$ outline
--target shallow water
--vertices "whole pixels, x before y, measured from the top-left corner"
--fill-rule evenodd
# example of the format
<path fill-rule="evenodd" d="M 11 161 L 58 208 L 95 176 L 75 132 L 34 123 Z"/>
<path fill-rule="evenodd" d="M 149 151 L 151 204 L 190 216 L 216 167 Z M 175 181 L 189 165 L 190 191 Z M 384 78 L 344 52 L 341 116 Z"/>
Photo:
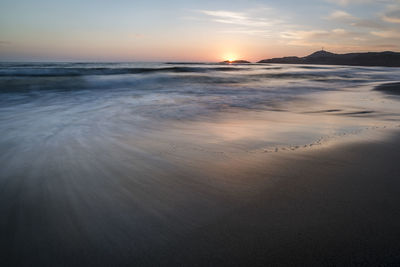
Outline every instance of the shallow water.
<path fill-rule="evenodd" d="M 247 156 L 259 153 L 306 148 L 321 144 L 326 140 L 350 134 L 356 135 L 369 129 L 398 127 L 400 118 L 399 97 L 372 90 L 376 85 L 400 81 L 400 68 L 281 65 L 254 64 L 244 65 L 128 63 L 0 63 L 0 215 L 1 248 L 14 260 L 23 256 L 22 262 L 53 263 L 60 257 L 69 262 L 68 255 L 80 255 L 80 259 L 100 254 L 105 256 L 117 254 L 121 260 L 150 251 L 154 247 L 205 223 L 249 192 L 256 190 L 251 180 L 231 179 L 230 174 L 243 166 L 251 168 L 252 160 Z M 49 256 L 35 254 L 42 249 L 48 250 Z"/>
<path fill-rule="evenodd" d="M 66 145 L 70 142 L 77 142 L 82 153 L 97 146 L 89 143 L 98 139 L 103 145 L 115 142 L 135 150 L 141 145 L 143 154 L 169 152 L 171 148 L 189 144 L 198 148 L 217 148 L 221 152 L 244 151 L 255 150 L 276 145 L 303 145 L 313 143 L 319 138 L 376 126 L 391 125 L 398 121 L 399 111 L 396 96 L 387 96 L 371 90 L 379 84 L 400 80 L 400 68 L 281 65 L 245 65 L 126 63 L 1 63 L 0 68 L 0 125 L 2 132 L 0 146 L 14 155 L 21 146 L 39 148 L 43 146 Z"/>

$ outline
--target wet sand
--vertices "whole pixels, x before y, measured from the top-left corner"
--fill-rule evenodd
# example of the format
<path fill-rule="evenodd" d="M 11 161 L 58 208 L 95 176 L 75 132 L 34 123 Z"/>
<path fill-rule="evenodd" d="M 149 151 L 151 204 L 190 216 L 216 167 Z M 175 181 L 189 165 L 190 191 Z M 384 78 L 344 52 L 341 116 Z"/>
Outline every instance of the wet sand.
<path fill-rule="evenodd" d="M 400 264 L 400 165 L 396 163 L 400 156 L 400 131 L 392 131 L 389 137 L 383 139 L 381 134 L 367 134 L 360 138 L 310 149 L 259 154 L 214 163 L 198 163 L 198 176 L 211 180 L 207 184 L 203 184 L 188 173 L 172 170 L 167 174 L 170 180 L 185 178 L 185 184 L 174 183 L 174 187 L 169 196 L 165 188 L 159 189 L 153 185 L 125 184 L 122 192 L 121 185 L 104 184 L 104 189 L 100 183 L 80 185 L 78 181 L 52 180 L 41 179 L 39 185 L 31 186 L 28 178 L 19 180 L 13 187 L 12 181 L 2 185 L 0 231 L 0 265 L 5 266 L 115 266 L 358 266 L 394 266 Z M 219 184 L 212 186 L 211 179 L 218 179 Z"/>
<path fill-rule="evenodd" d="M 163 260 L 156 263 L 189 266 L 398 266 L 400 262 L 400 165 L 396 163 L 400 156 L 400 134 L 397 130 L 389 140 L 379 140 L 371 136 L 362 142 L 340 144 L 317 151 L 288 152 L 279 155 L 271 162 L 274 166 L 270 172 L 264 170 L 266 177 L 279 177 L 273 184 L 266 187 L 242 205 L 233 209 L 227 214 L 172 243 L 170 249 L 163 250 L 156 254 Z"/>

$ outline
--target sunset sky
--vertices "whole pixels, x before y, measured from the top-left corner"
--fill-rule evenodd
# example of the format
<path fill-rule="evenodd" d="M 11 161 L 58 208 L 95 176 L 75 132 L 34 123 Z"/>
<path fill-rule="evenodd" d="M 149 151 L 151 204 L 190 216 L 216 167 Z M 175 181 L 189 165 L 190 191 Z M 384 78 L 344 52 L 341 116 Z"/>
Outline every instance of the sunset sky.
<path fill-rule="evenodd" d="M 310 0 L 306 1 L 284 0 L 277 1 L 235 0 L 169 1 L 83 0 L 1 0 L 0 5 L 0 61 L 7 61 L 185 61 L 217 61 L 230 58 L 255 61 L 266 58 L 291 55 L 303 56 L 322 48 L 334 52 L 400 50 L 400 0 L 383 0 L 379 1 L 357 0 Z"/>

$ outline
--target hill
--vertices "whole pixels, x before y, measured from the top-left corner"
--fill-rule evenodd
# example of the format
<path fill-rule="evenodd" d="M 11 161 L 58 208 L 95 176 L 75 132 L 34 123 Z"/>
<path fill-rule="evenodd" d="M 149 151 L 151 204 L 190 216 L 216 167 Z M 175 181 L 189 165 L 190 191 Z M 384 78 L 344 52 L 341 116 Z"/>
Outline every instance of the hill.
<path fill-rule="evenodd" d="M 270 63 L 293 64 L 311 64 L 334 65 L 342 65 L 365 66 L 379 66 L 396 67 L 400 67 L 400 53 L 388 51 L 382 52 L 353 53 L 341 54 L 337 54 L 322 50 L 321 50 L 304 57 L 287 57 L 267 59 L 262 60 L 257 63 Z"/>

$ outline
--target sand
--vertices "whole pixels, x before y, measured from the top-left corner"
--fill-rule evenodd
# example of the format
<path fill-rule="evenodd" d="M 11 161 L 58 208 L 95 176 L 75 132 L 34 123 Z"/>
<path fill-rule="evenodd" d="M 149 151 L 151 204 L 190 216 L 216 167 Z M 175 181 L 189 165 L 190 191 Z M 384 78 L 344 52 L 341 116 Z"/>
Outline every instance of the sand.
<path fill-rule="evenodd" d="M 22 187 L 17 195 L 3 195 L 1 207 L 4 216 L 0 219 L 1 241 L 0 265 L 72 266 L 105 265 L 156 266 L 393 266 L 400 264 L 400 165 L 396 163 L 400 156 L 400 132 L 392 130 L 386 138 L 375 134 L 322 146 L 315 149 L 303 149 L 274 153 L 266 153 L 240 160 L 242 166 L 232 164 L 225 170 L 217 163 L 204 172 L 236 183 L 236 187 L 218 191 L 214 187 L 196 186 L 197 190 L 204 190 L 208 193 L 191 193 L 199 204 L 186 195 L 173 207 L 167 202 L 168 208 L 178 210 L 167 214 L 172 218 L 156 216 L 130 217 L 142 213 L 139 204 L 130 199 L 106 201 L 88 193 L 75 195 L 76 203 L 69 206 L 42 199 L 31 206 L 23 201 L 35 201 L 34 192 L 24 193 L 28 189 Z M 105 199 L 112 199 L 114 191 L 108 189 Z M 177 195 L 187 191 L 186 187 L 176 188 Z M 148 202 L 145 212 L 150 213 L 154 207 Z M 155 198 L 151 189 L 147 189 L 148 194 Z M 190 207 L 183 208 L 186 199 Z M 90 206 L 97 202 L 99 206 Z"/>
<path fill-rule="evenodd" d="M 222 217 L 184 237 L 172 243 L 170 249 L 162 250 L 157 257 L 162 257 L 161 263 L 189 266 L 351 266 L 395 266 L 400 264 L 400 165 L 396 163 L 400 155 L 400 135 L 397 131 L 389 140 L 371 140 L 351 144 L 347 143 L 319 150 L 279 155 L 280 167 L 269 174 L 280 179 L 273 186 L 269 186 L 251 200 Z"/>

